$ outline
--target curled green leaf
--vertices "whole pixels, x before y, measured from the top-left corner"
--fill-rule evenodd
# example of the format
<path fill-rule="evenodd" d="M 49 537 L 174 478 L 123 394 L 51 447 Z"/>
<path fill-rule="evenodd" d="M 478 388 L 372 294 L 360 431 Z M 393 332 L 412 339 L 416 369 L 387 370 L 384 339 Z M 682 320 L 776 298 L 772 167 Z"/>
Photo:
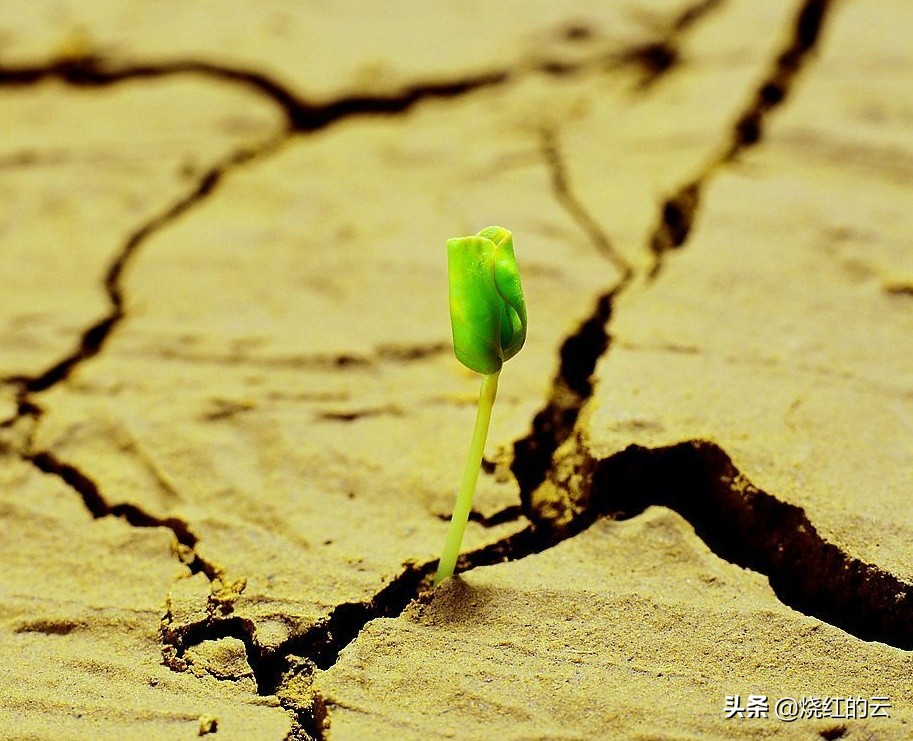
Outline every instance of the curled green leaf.
<path fill-rule="evenodd" d="M 458 360 L 472 370 L 486 375 L 498 372 L 504 363 L 520 350 L 526 340 L 527 316 L 520 278 L 514 253 L 511 231 L 493 225 L 472 236 L 454 238 L 447 240 L 450 312 L 455 355 Z"/>

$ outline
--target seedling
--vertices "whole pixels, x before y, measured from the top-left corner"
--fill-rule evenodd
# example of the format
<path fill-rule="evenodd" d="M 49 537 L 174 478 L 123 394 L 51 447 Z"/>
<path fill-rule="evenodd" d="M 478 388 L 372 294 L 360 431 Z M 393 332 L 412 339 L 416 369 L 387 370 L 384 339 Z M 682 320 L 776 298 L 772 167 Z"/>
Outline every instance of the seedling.
<path fill-rule="evenodd" d="M 502 364 L 520 350 L 526 340 L 527 316 L 521 283 L 514 253 L 511 231 L 495 226 L 480 231 L 477 235 L 447 240 L 450 314 L 455 355 L 465 366 L 483 375 L 476 419 L 467 459 L 453 513 L 434 581 L 434 587 L 452 576 L 469 516 L 488 431 Z"/>

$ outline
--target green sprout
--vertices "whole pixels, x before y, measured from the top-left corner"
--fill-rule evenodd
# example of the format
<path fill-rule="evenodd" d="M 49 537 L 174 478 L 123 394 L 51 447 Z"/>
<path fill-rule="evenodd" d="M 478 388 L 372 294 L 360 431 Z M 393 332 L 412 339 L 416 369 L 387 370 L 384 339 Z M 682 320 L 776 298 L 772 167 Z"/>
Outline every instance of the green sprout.
<path fill-rule="evenodd" d="M 434 579 L 434 587 L 452 576 L 471 509 L 474 492 L 482 459 L 502 364 L 520 350 L 526 340 L 527 316 L 521 283 L 514 253 L 511 231 L 494 225 L 481 231 L 477 235 L 447 240 L 450 312 L 455 356 L 460 362 L 483 376 L 476 419 L 468 456 L 439 564 Z"/>

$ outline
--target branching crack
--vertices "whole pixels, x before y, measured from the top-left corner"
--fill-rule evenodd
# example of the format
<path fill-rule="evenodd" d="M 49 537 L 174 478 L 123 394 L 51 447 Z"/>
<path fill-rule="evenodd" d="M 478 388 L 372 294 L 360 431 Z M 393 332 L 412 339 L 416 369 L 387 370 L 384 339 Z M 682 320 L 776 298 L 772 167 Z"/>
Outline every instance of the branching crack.
<path fill-rule="evenodd" d="M 634 445 L 604 459 L 590 459 L 584 468 L 589 472 L 572 504 L 572 517 L 551 523 L 542 519 L 496 542 L 460 556 L 457 572 L 532 556 L 581 533 L 602 517 L 621 520 L 639 516 L 648 506 L 664 506 L 679 513 L 718 557 L 765 575 L 779 599 L 789 607 L 840 628 L 862 640 L 879 641 L 903 650 L 913 650 L 913 586 L 876 566 L 863 562 L 823 539 L 801 508 L 784 502 L 757 488 L 737 469 L 723 449 L 708 441 L 692 440 L 654 450 Z M 327 616 L 270 651 L 258 643 L 255 623 L 233 616 L 223 618 L 213 613 L 203 622 L 187 626 L 167 626 L 162 639 L 178 662 L 191 646 L 230 635 L 244 642 L 260 694 L 280 696 L 293 678 L 309 688 L 312 672 L 333 667 L 343 649 L 353 642 L 371 619 L 399 616 L 412 601 L 429 599 L 434 562 L 410 563 L 368 600 L 337 605 Z M 292 696 L 286 693 L 285 706 L 294 713 L 299 734 L 322 739 L 325 711 L 321 699 L 309 690 Z"/>
<path fill-rule="evenodd" d="M 480 88 L 503 84 L 509 77 L 509 71 L 500 71 L 452 81 L 417 84 L 387 96 L 349 96 L 322 104 L 305 101 L 280 82 L 260 72 L 197 60 L 178 60 L 170 62 L 120 64 L 94 55 L 62 59 L 43 65 L 16 67 L 0 67 L 0 86 L 28 86 L 50 79 L 55 79 L 70 85 L 82 87 L 104 87 L 128 81 L 192 75 L 239 84 L 271 100 L 283 110 L 289 132 L 313 132 L 327 127 L 345 118 L 360 115 L 391 115 L 405 112 L 423 99 L 455 97 Z"/>
<path fill-rule="evenodd" d="M 96 56 L 64 59 L 33 67 L 0 67 L 0 86 L 30 86 L 52 79 L 78 87 L 102 87 L 129 81 L 180 75 L 197 75 L 234 82 L 265 96 L 283 111 L 287 124 L 281 135 L 261 145 L 237 150 L 203 174 L 193 189 L 133 232 L 106 271 L 103 284 L 111 309 L 84 331 L 73 350 L 36 375 L 14 375 L 3 380 L 17 388 L 18 414 L 5 425 L 11 427 L 22 417 L 40 418 L 43 410 L 31 398 L 66 380 L 83 363 L 97 356 L 126 316 L 124 274 L 135 256 L 148 239 L 212 194 L 228 172 L 274 149 L 292 134 L 310 134 L 352 116 L 404 114 L 422 101 L 457 97 L 478 90 L 500 86 L 522 74 L 533 72 L 562 77 L 602 62 L 601 56 L 572 63 L 545 62 L 448 81 L 415 84 L 388 95 L 354 95 L 321 104 L 307 102 L 273 79 L 260 73 L 196 61 L 181 61 L 159 64 L 117 64 Z M 254 625 L 231 615 L 231 594 L 221 604 L 216 587 L 223 579 L 220 569 L 196 553 L 197 537 L 185 522 L 175 517 L 157 517 L 132 504 L 109 504 L 89 476 L 49 451 L 31 452 L 31 441 L 20 455 L 46 474 L 57 476 L 76 491 L 94 518 L 115 516 L 135 527 L 166 527 L 175 535 L 177 556 L 195 573 L 202 572 L 215 584 L 206 622 L 195 627 L 173 627 L 170 611 L 163 617 L 162 632 L 166 664 L 179 671 L 183 652 L 191 640 L 231 635 L 243 640 L 260 691 L 279 694 L 285 707 L 293 713 L 298 729 L 292 735 L 321 737 L 321 705 L 313 698 L 302 704 L 288 688 L 300 682 L 311 666 L 333 661 L 344 636 L 350 641 L 375 611 L 395 611 L 405 605 L 416 591 L 419 580 L 427 576 L 431 565 L 407 571 L 378 595 L 375 602 L 364 605 L 339 605 L 327 620 L 274 656 L 264 655 L 254 643 Z M 379 358 L 409 363 L 441 352 L 440 346 L 415 348 L 379 348 Z M 293 662 L 293 652 L 307 648 L 305 664 Z M 335 365 L 345 367 L 347 359 L 339 357 Z"/>
<path fill-rule="evenodd" d="M 205 172 L 192 189 L 130 234 L 106 272 L 102 283 L 110 308 L 105 316 L 96 321 L 83 332 L 75 349 L 39 374 L 11 376 L 2 380 L 16 388 L 18 414 L 3 425 L 12 428 L 19 420 L 30 418 L 33 424 L 25 441 L 16 446 L 19 455 L 44 473 L 58 477 L 80 495 L 86 508 L 94 518 L 116 517 L 136 528 L 164 527 L 171 531 L 175 539 L 174 556 L 194 574 L 202 573 L 213 583 L 209 609 L 220 608 L 223 614 L 231 611 L 231 598 L 221 598 L 235 589 L 243 589 L 243 580 L 233 585 L 224 584 L 224 574 L 220 567 L 201 556 L 196 549 L 198 538 L 186 522 L 176 517 L 158 517 L 131 503 L 112 504 L 105 499 L 96 483 L 76 466 L 61 460 L 51 451 L 32 451 L 32 434 L 44 411 L 33 399 L 33 395 L 47 390 L 69 378 L 78 366 L 98 355 L 126 315 L 124 284 L 124 274 L 141 247 L 155 234 L 211 195 L 228 172 L 274 150 L 288 137 L 284 132 L 258 144 L 237 149 Z M 148 68 L 105 69 L 97 59 L 62 62 L 39 68 L 13 70 L 0 67 L 0 85 L 29 85 L 53 77 L 73 85 L 106 85 L 126 79 L 172 74 L 171 70 Z M 271 89 L 267 79 L 254 76 L 244 81 L 282 98 L 281 88 Z M 167 481 L 159 481 L 167 489 Z"/>
<path fill-rule="evenodd" d="M 460 558 L 458 571 L 529 557 L 583 531 L 600 517 L 632 518 L 653 504 L 678 511 L 715 553 L 732 562 L 766 575 L 779 598 L 787 605 L 839 627 L 864 640 L 878 640 L 905 650 L 913 650 L 913 587 L 877 567 L 857 560 L 822 538 L 802 510 L 758 489 L 738 471 L 724 451 L 710 442 L 690 441 L 652 451 L 635 445 L 603 460 L 593 460 L 573 437 L 583 408 L 593 394 L 593 370 L 612 342 L 607 328 L 615 301 L 634 273 L 572 192 L 554 132 L 543 132 L 542 148 L 558 201 L 601 253 L 619 270 L 622 279 L 598 297 L 592 310 L 561 346 L 559 367 L 547 402 L 535 417 L 530 434 L 515 443 L 512 470 L 520 485 L 522 513 L 533 521 L 523 529 Z M 169 608 L 162 621 L 163 657 L 170 668 L 182 671 L 187 650 L 205 641 L 232 636 L 243 642 L 260 695 L 277 695 L 296 723 L 289 738 L 324 738 L 325 707 L 309 688 L 314 670 L 330 668 L 371 619 L 398 616 L 412 600 L 426 596 L 435 561 L 408 564 L 368 600 L 337 605 L 326 617 L 292 636 L 275 649 L 260 644 L 255 622 L 232 614 L 233 593 L 212 592 L 205 619 L 187 625 L 174 622 Z M 349 96 L 323 104 L 307 103 L 271 77 L 253 72 L 193 61 L 117 66 L 94 56 L 30 68 L 0 68 L 0 85 L 30 85 L 49 78 L 80 86 L 103 86 L 130 80 L 193 73 L 242 84 L 277 103 L 287 121 L 285 135 L 315 132 L 352 116 L 402 114 L 424 100 L 450 98 L 505 84 L 531 68 L 499 70 L 460 80 L 417 84 L 386 96 Z M 212 193 L 227 172 L 268 151 L 268 145 L 241 150 L 208 171 L 193 190 L 133 233 L 109 268 L 104 283 L 112 310 L 83 333 L 77 349 L 40 374 L 7 379 L 18 386 L 20 415 L 40 416 L 40 408 L 29 398 L 68 378 L 79 364 L 96 356 L 125 315 L 123 276 L 137 250 L 152 235 Z M 734 126 L 730 146 L 716 165 L 727 163 L 761 140 L 766 117 L 789 96 L 795 78 L 816 46 L 831 0 L 804 0 L 796 18 L 792 38 Z M 166 527 L 174 534 L 182 562 L 215 582 L 223 580 L 222 570 L 196 553 L 197 537 L 186 523 L 176 517 L 155 517 L 133 504 L 109 504 L 91 477 L 47 451 L 22 454 L 40 470 L 61 479 L 78 493 L 94 518 L 115 516 L 136 527 Z M 687 243 L 710 168 L 667 199 L 651 243 L 656 277 L 666 253 Z M 554 453 L 568 441 L 578 446 L 574 454 L 587 459 L 567 518 L 552 520 L 533 507 L 532 494 L 554 470 Z M 651 70 L 644 84 L 649 85 L 678 63 L 677 47 L 667 39 L 640 49 L 636 60 Z M 669 40 L 721 4 L 722 0 L 701 0 L 678 17 Z M 595 63 L 592 59 L 579 62 L 541 62 L 530 70 L 551 75 L 568 75 Z"/>
<path fill-rule="evenodd" d="M 278 694 L 281 698 L 290 681 L 300 681 L 309 686 L 312 671 L 332 667 L 343 648 L 354 640 L 372 618 L 398 616 L 412 600 L 429 593 L 431 575 L 437 560 L 405 565 L 403 571 L 367 601 L 337 605 L 326 617 L 303 632 L 290 637 L 278 649 L 268 650 L 257 641 L 255 624 L 235 617 L 223 618 L 211 613 L 200 623 L 182 626 L 163 621 L 163 642 L 172 667 L 178 669 L 188 648 L 201 642 L 230 635 L 244 641 L 260 694 Z M 598 298 L 594 311 L 560 349 L 562 361 L 549 404 L 539 414 L 532 434 L 515 445 L 515 458 L 512 469 L 521 483 L 522 505 L 509 507 L 488 518 L 473 517 L 487 527 L 514 520 L 532 511 L 529 495 L 545 477 L 551 462 L 551 452 L 573 432 L 582 403 L 592 395 L 592 373 L 609 340 L 606 329 L 615 295 L 628 283 L 633 273 L 629 264 L 615 252 L 610 240 L 572 193 L 553 132 L 543 132 L 543 154 L 551 172 L 555 196 L 585 233 L 623 276 L 615 287 Z M 553 531 L 530 524 L 501 540 L 460 557 L 457 572 L 523 557 L 554 546 Z M 297 720 L 293 735 L 322 739 L 325 710 L 318 696 L 306 692 L 292 696 L 286 693 L 285 705 Z"/>
<path fill-rule="evenodd" d="M 198 60 L 178 60 L 167 62 L 142 63 L 132 62 L 119 63 L 96 55 L 89 55 L 60 59 L 47 64 L 31 66 L 0 66 L 0 86 L 19 87 L 33 85 L 53 78 L 70 85 L 85 87 L 103 87 L 134 80 L 193 75 L 238 84 L 270 100 L 284 112 L 287 131 L 308 134 L 324 129 L 348 118 L 370 115 L 400 115 L 426 100 L 454 98 L 484 89 L 502 86 L 532 72 L 553 76 L 567 76 L 600 65 L 606 56 L 604 52 L 572 62 L 547 59 L 529 64 L 519 64 L 473 75 L 438 81 L 417 82 L 387 94 L 355 94 L 324 102 L 308 101 L 274 78 L 257 71 Z"/>
<path fill-rule="evenodd" d="M 608 349 L 610 342 L 607 326 L 612 314 L 613 303 L 633 278 L 633 268 L 614 247 L 606 233 L 573 193 L 558 146 L 557 135 L 553 130 L 543 130 L 542 135 L 542 152 L 550 171 L 553 190 L 555 197 L 590 240 L 598 251 L 606 256 L 621 276 L 612 287 L 598 296 L 592 311 L 579 325 L 576 331 L 565 339 L 559 350 L 559 365 L 546 405 L 535 415 L 530 433 L 514 443 L 514 458 L 511 469 L 519 484 L 521 505 L 525 515 L 535 521 L 536 515 L 531 499 L 533 491 L 544 481 L 551 466 L 553 453 L 572 435 L 582 408 L 593 392 L 592 376 L 598 361 Z"/>
<path fill-rule="evenodd" d="M 322 103 L 307 102 L 278 81 L 259 72 L 201 61 L 187 60 L 149 64 L 133 63 L 119 64 L 95 55 L 85 55 L 33 66 L 0 66 L 0 85 L 23 87 L 54 79 L 73 86 L 104 87 L 129 81 L 188 75 L 224 80 L 241 85 L 266 97 L 282 110 L 286 119 L 286 130 L 280 141 L 293 133 L 308 134 L 323 129 L 344 119 L 357 116 L 402 114 L 425 100 L 451 98 L 503 84 L 531 71 L 554 76 L 563 76 L 583 70 L 599 61 L 598 57 L 567 63 L 541 62 L 531 66 L 511 67 L 475 76 L 437 82 L 417 83 L 387 95 L 353 95 Z M 69 377 L 78 365 L 96 356 L 125 315 L 122 277 L 133 256 L 148 238 L 211 194 L 229 170 L 248 162 L 273 148 L 279 141 L 273 139 L 265 145 L 240 150 L 205 173 L 194 189 L 134 232 L 127 240 L 105 276 L 104 287 L 111 305 L 111 311 L 85 330 L 73 351 L 37 375 L 14 375 L 3 380 L 19 387 L 21 399 L 26 400 L 29 394 L 43 392 Z"/>
<path fill-rule="evenodd" d="M 530 535 L 538 545 L 557 542 L 582 531 L 600 516 L 631 517 L 653 504 L 667 506 L 681 513 L 715 552 L 730 561 L 767 575 L 775 592 L 785 604 L 837 626 L 865 640 L 878 640 L 905 650 L 913 649 L 913 587 L 873 565 L 863 563 L 824 540 L 799 507 L 782 502 L 753 486 L 734 466 L 726 454 L 711 442 L 693 441 L 653 451 L 634 446 L 603 461 L 593 460 L 575 435 L 578 417 L 592 394 L 592 371 L 612 341 L 605 327 L 611 316 L 612 300 L 624 287 L 624 281 L 599 298 L 596 309 L 562 345 L 559 369 L 547 404 L 535 417 L 530 435 L 516 442 L 512 469 L 520 485 L 524 513 L 533 523 Z M 789 44 L 778 56 L 773 69 L 758 88 L 755 98 L 734 126 L 733 143 L 714 167 L 727 163 L 760 140 L 766 116 L 786 99 L 798 74 L 818 42 L 831 0 L 805 0 L 798 10 Z M 713 168 L 683 186 L 661 206 L 661 224 L 651 244 L 656 260 L 651 275 L 658 274 L 663 254 L 686 243 L 699 205 L 703 183 L 712 173 Z M 550 476 L 557 478 L 562 461 L 571 460 L 579 480 L 568 494 L 570 511 L 550 511 L 533 503 L 533 493 Z M 552 174 L 557 197 L 573 216 L 580 205 L 561 192 L 568 185 L 559 168 Z M 553 460 L 557 449 L 568 440 L 572 450 L 563 450 L 561 462 Z M 556 149 L 552 148 L 552 168 L 557 160 Z"/>
<path fill-rule="evenodd" d="M 792 33 L 785 47 L 777 57 L 770 71 L 757 88 L 753 97 L 737 118 L 731 133 L 731 141 L 723 154 L 694 178 L 680 187 L 662 204 L 660 220 L 649 243 L 654 260 L 648 276 L 654 279 L 661 270 L 667 253 L 684 245 L 689 236 L 699 208 L 703 187 L 719 166 L 732 162 L 743 152 L 762 141 L 764 126 L 769 115 L 787 100 L 801 71 L 818 44 L 827 15 L 834 0 L 803 0 L 794 19 Z"/>
<path fill-rule="evenodd" d="M 258 641 L 256 624 L 236 616 L 222 616 L 212 609 L 205 620 L 189 625 L 173 625 L 168 614 L 163 622 L 162 635 L 167 664 L 177 671 L 185 669 L 184 658 L 187 650 L 205 641 L 234 636 L 244 643 L 260 695 L 277 695 L 283 705 L 296 718 L 291 738 L 323 739 L 326 711 L 320 698 L 309 688 L 314 670 L 325 670 L 334 665 L 343 649 L 355 640 L 368 622 L 374 619 L 399 616 L 413 600 L 429 598 L 433 573 L 437 563 L 436 559 L 419 564 L 405 563 L 402 571 L 367 601 L 338 604 L 328 615 L 305 630 L 292 635 L 277 648 L 266 648 Z M 457 572 L 524 557 L 553 545 L 529 525 L 521 530 L 489 546 L 461 555 L 457 565 Z M 289 691 L 290 685 L 300 685 L 296 691 Z"/>
<path fill-rule="evenodd" d="M 617 254 L 596 220 L 585 210 L 570 188 L 554 132 L 543 133 L 543 154 L 550 168 L 555 196 L 600 252 L 607 255 L 621 272 L 622 279 L 599 297 L 593 310 L 561 346 L 559 367 L 546 404 L 535 416 L 530 434 L 515 443 L 512 469 L 520 485 L 521 501 L 526 516 L 535 521 L 539 516 L 532 504 L 532 494 L 552 468 L 555 451 L 571 436 L 580 413 L 593 392 L 592 375 L 598 361 L 608 350 L 611 339 L 606 327 L 611 316 L 613 303 L 632 278 L 631 266 Z M 772 71 L 761 84 L 754 99 L 738 121 L 756 120 L 758 133 L 767 115 L 785 100 L 796 76 L 817 44 L 831 0 L 805 0 L 799 8 L 789 42 L 777 58 Z M 745 127 L 737 122 L 734 143 L 720 160 L 698 177 L 682 186 L 661 205 L 659 226 L 654 231 L 650 245 L 654 258 L 648 277 L 655 278 L 660 271 L 665 253 L 684 245 L 690 234 L 700 203 L 702 189 L 715 167 L 733 160 L 743 150 L 760 140 L 739 134 Z M 686 28 L 715 7 L 715 3 L 702 3 L 681 17 L 681 25 Z M 775 88 L 783 93 L 778 96 L 770 92 Z"/>

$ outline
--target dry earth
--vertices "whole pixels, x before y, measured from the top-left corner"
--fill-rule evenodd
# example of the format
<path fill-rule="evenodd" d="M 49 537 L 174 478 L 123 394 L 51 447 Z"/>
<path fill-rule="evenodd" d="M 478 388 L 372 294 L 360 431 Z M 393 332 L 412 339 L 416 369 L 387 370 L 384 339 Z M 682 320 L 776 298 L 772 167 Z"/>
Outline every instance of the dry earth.
<path fill-rule="evenodd" d="M 375 3 L 12 1 L 0 7 L 0 644 L 0 737 L 5 739 L 216 738 L 239 739 L 908 739 L 913 737 L 913 442 L 913 51 L 913 6 L 906 0 L 683 0 L 611 2 L 433 2 L 381 12 Z M 470 431 L 478 380 L 451 357 L 443 240 L 498 222 L 513 230 L 531 317 L 528 345 L 505 368 L 459 577 L 428 591 Z M 735 695 L 743 708 L 767 697 L 767 717 L 727 717 Z"/>

